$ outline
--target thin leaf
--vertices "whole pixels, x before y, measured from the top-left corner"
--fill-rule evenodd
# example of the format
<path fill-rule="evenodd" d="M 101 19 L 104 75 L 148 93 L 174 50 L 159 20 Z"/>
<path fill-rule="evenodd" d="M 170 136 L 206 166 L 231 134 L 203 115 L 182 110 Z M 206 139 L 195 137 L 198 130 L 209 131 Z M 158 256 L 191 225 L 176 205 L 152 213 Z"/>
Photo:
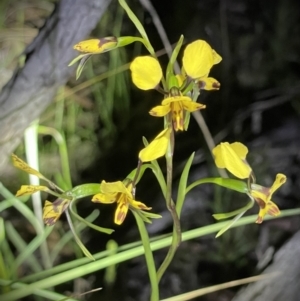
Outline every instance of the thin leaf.
<path fill-rule="evenodd" d="M 192 162 L 193 162 L 194 156 L 195 153 L 192 153 L 186 163 L 182 173 L 180 179 L 178 187 L 178 191 L 176 205 L 176 209 L 178 216 L 179 217 L 180 217 L 181 211 L 185 198 L 187 192 L 186 191 L 187 186 L 186 188 L 189 173 Z"/>
<path fill-rule="evenodd" d="M 82 54 L 78 56 L 71 61 L 68 66 L 72 66 L 73 65 L 84 57 L 89 55 L 91 54 Z"/>
<path fill-rule="evenodd" d="M 170 77 L 174 75 L 174 63 L 175 63 L 180 50 L 182 46 L 183 40 L 184 38 L 182 34 L 179 39 L 176 46 L 173 51 L 167 67 L 166 74 L 166 79 L 167 83 L 169 83 Z"/>
<path fill-rule="evenodd" d="M 135 182 L 136 185 L 139 182 L 143 175 L 146 169 L 151 168 L 151 164 L 145 164 L 141 165 L 141 166 L 139 170 L 139 174 Z M 132 181 L 135 177 L 136 171 L 137 173 L 137 168 L 132 171 L 126 176 L 126 179 L 128 179 Z"/>
<path fill-rule="evenodd" d="M 155 52 L 151 44 L 143 26 L 139 20 L 127 4 L 125 0 L 119 0 L 120 5 L 121 5 L 126 12 L 128 16 L 134 24 L 141 35 L 145 41 L 144 45 L 147 48 L 151 55 L 153 55 L 155 58 Z"/>
<path fill-rule="evenodd" d="M 71 202 L 70 207 L 70 211 L 74 217 L 91 228 L 95 229 L 94 230 L 108 234 L 110 234 L 114 232 L 114 230 L 112 229 L 101 227 L 89 222 L 85 219 L 80 216 L 73 210 L 73 206 L 76 201 L 77 200 L 75 200 Z"/>
<path fill-rule="evenodd" d="M 39 290 L 55 286 L 95 272 L 105 268 L 113 264 L 118 264 L 144 254 L 145 252 L 144 247 L 139 244 L 131 243 L 120 248 L 119 251 L 115 256 L 106 257 L 109 252 L 105 251 L 95 254 L 95 258 L 102 258 L 94 262 L 88 262 L 86 258 L 82 258 L 75 260 L 71 263 L 63 264 L 54 268 L 35 275 L 29 275 L 35 277 L 35 281 L 28 285 L 25 285 L 1 296 L 1 301 L 6 301 L 19 300 L 24 297 L 34 294 Z M 211 234 L 223 228 L 226 222 L 221 222 L 215 224 L 202 227 L 184 232 L 182 235 L 182 240 L 185 241 Z M 171 244 L 172 238 L 170 234 L 169 236 L 158 239 L 151 242 L 151 249 L 154 251 L 167 247 Z M 234 224 L 233 227 L 241 226 L 253 223 L 257 217 L 257 215 L 250 215 L 252 216 L 243 217 Z M 289 210 L 283 210 L 280 217 L 284 217 L 298 215 L 300 214 L 300 208 Z M 264 220 L 271 220 L 279 217 L 266 216 Z M 29 277 L 27 277 L 28 282 Z"/>
<path fill-rule="evenodd" d="M 90 53 L 89 55 L 85 55 L 81 60 L 77 68 L 76 73 L 76 79 L 77 81 L 80 76 L 83 70 L 85 65 L 89 59 L 90 59 L 92 55 Z"/>
<path fill-rule="evenodd" d="M 239 214 L 233 219 L 223 228 L 219 231 L 215 237 L 216 237 L 216 238 L 220 236 L 230 228 L 234 224 L 241 218 L 246 211 L 244 211 Z"/>
<path fill-rule="evenodd" d="M 70 216 L 68 211 L 66 211 L 66 214 L 69 226 L 72 232 L 76 242 L 84 254 L 85 256 L 94 261 L 95 261 L 95 259 L 92 255 L 84 245 L 77 234 L 75 230 Z"/>
<path fill-rule="evenodd" d="M 242 193 L 248 193 L 248 191 L 247 184 L 244 182 L 240 180 L 225 178 L 221 178 L 217 177 L 219 178 L 206 178 L 198 180 L 194 182 L 187 187 L 187 192 L 188 192 L 193 188 L 199 185 L 209 183 L 216 184 L 223 187 Z"/>

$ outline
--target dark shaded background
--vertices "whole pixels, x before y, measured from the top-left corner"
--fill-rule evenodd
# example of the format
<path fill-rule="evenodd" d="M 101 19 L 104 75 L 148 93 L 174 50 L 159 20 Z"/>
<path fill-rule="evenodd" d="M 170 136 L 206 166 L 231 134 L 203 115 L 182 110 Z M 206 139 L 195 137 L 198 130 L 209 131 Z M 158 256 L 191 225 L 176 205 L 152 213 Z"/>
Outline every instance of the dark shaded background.
<path fill-rule="evenodd" d="M 300 4 L 299 0 L 253 1 L 208 0 L 164 1 L 157 0 L 152 2 L 159 15 L 171 43 L 176 43 L 180 35 L 184 35 L 186 44 L 196 39 L 205 39 L 224 59 L 212 69 L 211 75 L 221 82 L 221 90 L 216 92 L 203 92 L 198 100 L 208 106 L 202 112 L 209 128 L 217 143 L 221 141 L 239 141 L 250 147 L 249 162 L 256 174 L 259 183 L 266 186 L 271 185 L 277 172 L 286 173 L 288 181 L 273 199 L 283 209 L 299 207 L 300 165 L 299 112 L 300 78 Z M 249 276 L 260 272 L 256 265 L 270 247 L 276 250 L 299 228 L 299 217 L 268 221 L 259 226 L 254 224 L 231 230 L 217 240 L 211 236 L 183 243 L 161 284 L 162 298 L 218 283 Z M 118 125 L 114 135 L 104 138 L 101 133 L 103 122 L 97 119 L 97 143 L 100 150 L 93 159 L 89 167 L 74 176 L 75 184 L 91 182 L 122 180 L 136 165 L 137 152 L 142 148 L 141 135 L 151 139 L 162 128 L 162 120 L 148 115 L 149 109 L 161 101 L 160 95 L 154 91 L 139 91 L 129 82 L 131 97 L 130 114 L 125 115 L 116 110 L 114 114 L 114 122 Z M 182 215 L 182 229 L 186 230 L 213 223 L 212 213 L 226 212 L 245 204 L 244 196 L 216 187 L 207 185 L 196 189 L 188 195 Z M 147 272 L 143 257 L 119 265 L 116 284 L 90 296 L 92 300 L 147 300 L 149 292 Z M 175 161 L 176 166 L 175 181 L 177 181 L 183 164 L 192 152 L 196 150 L 196 160 L 192 168 L 191 181 L 206 176 L 216 176 L 217 172 L 203 137 L 195 121 L 191 120 L 189 131 L 177 134 Z M 147 173 L 137 189 L 137 198 L 153 207 L 153 211 L 167 216 L 163 221 L 156 221 L 149 228 L 151 235 L 171 232 L 171 224 L 157 185 L 151 173 Z M 99 233 L 89 230 L 84 237 L 88 237 L 87 246 L 92 253 L 103 249 L 107 240 L 111 238 L 122 244 L 137 240 L 138 236 L 133 219 L 130 215 L 111 237 L 104 236 L 99 239 Z M 162 45 L 148 11 L 143 13 L 139 1 L 129 1 L 131 8 L 139 14 L 155 49 L 160 50 Z M 107 227 L 115 227 L 111 221 L 115 206 L 107 208 L 101 208 L 101 218 L 96 222 Z M 232 289 L 203 297 L 196 300 L 230 300 L 236 292 Z M 126 17 L 122 29 L 124 35 L 133 35 L 135 29 Z M 80 202 L 79 209 L 83 216 L 93 209 L 91 202 Z M 103 286 L 103 271 L 91 280 L 94 287 Z M 157 265 L 164 259 L 166 249 L 155 253 Z M 126 55 L 129 61 L 133 59 L 136 49 L 129 45 Z M 116 1 L 109 8 L 109 13 L 115 15 Z M 166 55 L 159 58 L 164 66 L 167 62 Z M 110 28 L 105 28 L 105 36 L 111 35 Z M 118 95 L 115 102 L 122 102 L 122 95 Z M 251 213 L 259 211 L 256 206 Z M 61 257 L 61 261 L 69 259 Z M 73 78 L 69 85 L 74 83 Z"/>
<path fill-rule="evenodd" d="M 186 44 L 198 38 L 205 39 L 223 57 L 223 61 L 214 67 L 210 74 L 221 82 L 221 90 L 217 92 L 203 92 L 200 97 L 200 102 L 207 104 L 207 109 L 202 112 L 209 128 L 216 141 L 240 141 L 248 146 L 250 150 L 249 161 L 258 178 L 258 182 L 266 186 L 272 184 L 277 172 L 282 172 L 288 176 L 288 181 L 274 198 L 282 209 L 299 207 L 298 189 L 300 182 L 299 132 L 300 128 L 299 115 L 299 100 L 300 86 L 299 82 L 300 44 L 300 2 L 295 0 L 285 1 L 212 1 L 152 1 L 161 19 L 171 43 L 176 43 L 181 33 L 185 36 Z M 269 247 L 277 249 L 299 226 L 299 218 L 290 218 L 265 223 L 261 226 L 251 225 L 230 231 L 217 240 L 210 237 L 182 244 L 167 274 L 162 281 L 162 297 L 166 297 L 214 284 L 249 276 L 259 272 L 256 266 Z M 124 177 L 124 170 L 130 171 L 136 163 L 136 154 L 141 147 L 140 136 L 153 137 L 161 127 L 161 121 L 145 114 L 154 104 L 160 103 L 160 96 L 154 92 L 142 92 L 132 86 L 131 113 L 132 117 L 117 136 L 115 145 L 110 149 L 104 160 L 99 159 L 94 168 L 89 169 L 82 175 L 88 178 L 92 176 L 114 180 Z M 182 218 L 183 229 L 187 230 L 214 222 L 211 216 L 212 212 L 226 212 L 246 201 L 240 195 L 207 185 L 199 189 L 187 197 Z M 189 131 L 176 135 L 176 148 L 175 161 L 179 169 L 192 151 L 197 150 L 197 158 L 191 176 L 195 179 L 205 176 L 217 175 L 216 171 L 201 132 L 195 122 L 191 121 Z M 118 296 L 114 299 L 119 301 L 125 290 L 126 300 L 146 300 L 149 287 L 144 285 L 148 280 L 143 258 L 120 265 L 117 284 L 112 291 Z M 138 187 L 137 197 L 153 207 L 155 212 L 168 215 L 159 196 L 158 186 L 150 174 Z M 116 234 L 116 241 L 123 242 L 137 239 L 132 220 L 129 218 Z M 143 23 L 156 50 L 161 49 L 162 45 L 150 17 L 149 13 L 145 12 Z M 199 298 L 199 300 L 231 300 L 235 290 L 229 290 Z M 149 227 L 154 234 L 171 232 L 171 226 L 167 217 L 165 222 L 154 222 L 157 226 Z M 166 251 L 156 252 L 156 260 L 160 263 Z M 124 26 L 124 35 L 130 33 L 131 25 Z M 161 59 L 162 64 L 166 64 L 167 60 L 165 55 Z M 251 212 L 255 214 L 259 208 L 255 207 Z"/>

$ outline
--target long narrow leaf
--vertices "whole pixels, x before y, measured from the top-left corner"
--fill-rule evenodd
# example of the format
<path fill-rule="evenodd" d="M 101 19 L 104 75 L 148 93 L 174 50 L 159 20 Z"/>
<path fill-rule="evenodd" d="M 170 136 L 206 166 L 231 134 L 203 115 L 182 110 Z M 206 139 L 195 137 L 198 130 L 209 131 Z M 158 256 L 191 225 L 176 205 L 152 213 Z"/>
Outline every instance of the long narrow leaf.
<path fill-rule="evenodd" d="M 112 265 L 134 258 L 143 254 L 144 250 L 143 246 L 139 246 L 119 253 L 113 256 L 85 264 L 84 266 L 80 266 L 49 277 L 38 280 L 33 283 L 28 285 L 24 288 L 20 288 L 1 296 L 1 301 L 11 301 L 18 300 L 23 297 L 36 293 L 36 290 L 44 289 L 50 287 L 52 287 L 77 278 L 100 270 Z M 222 222 L 215 224 L 191 230 L 183 233 L 182 237 L 183 241 L 189 240 L 217 232 L 225 226 L 227 222 Z M 172 237 L 170 236 L 151 243 L 151 248 L 153 251 L 168 247 L 171 243 Z M 252 223 L 254 222 L 257 216 L 253 214 L 252 216 L 244 217 L 237 221 L 232 227 L 236 227 Z M 300 209 L 286 210 L 281 211 L 281 217 L 282 217 L 300 214 Z M 274 217 L 266 216 L 264 220 L 274 219 Z"/>
<path fill-rule="evenodd" d="M 155 52 L 151 44 L 143 26 L 139 20 L 127 4 L 125 0 L 119 0 L 120 5 L 121 5 L 126 12 L 128 16 L 134 24 L 141 35 L 145 41 L 145 43 L 144 43 L 151 55 L 155 56 Z"/>
<path fill-rule="evenodd" d="M 185 198 L 186 194 L 186 190 L 187 182 L 191 165 L 194 158 L 194 154 L 193 152 L 186 163 L 180 178 L 178 191 L 176 205 L 176 209 L 178 216 L 179 217 L 180 217 L 181 211 Z"/>

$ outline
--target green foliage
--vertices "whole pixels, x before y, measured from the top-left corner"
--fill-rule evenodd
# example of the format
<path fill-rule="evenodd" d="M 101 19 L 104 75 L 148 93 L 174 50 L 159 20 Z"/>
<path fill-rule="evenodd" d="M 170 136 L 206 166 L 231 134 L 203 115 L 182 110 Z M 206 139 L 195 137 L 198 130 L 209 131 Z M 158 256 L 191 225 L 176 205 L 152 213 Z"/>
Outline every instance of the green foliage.
<path fill-rule="evenodd" d="M 217 177 L 201 178 L 189 184 L 189 176 L 194 157 L 192 153 L 183 168 L 177 189 L 177 196 L 173 197 L 173 188 L 175 132 L 179 130 L 187 130 L 192 110 L 188 111 L 186 101 L 180 108 L 184 113 L 183 117 L 175 110 L 176 100 L 170 107 L 170 111 L 164 118 L 164 128 L 170 128 L 171 133 L 165 153 L 166 171 L 161 167 L 160 160 L 153 160 L 143 165 L 140 159 L 138 165 L 122 181 L 107 183 L 87 183 L 74 186 L 72 182 L 81 183 L 83 179 L 71 177 L 84 169 L 98 156 L 105 157 L 113 144 L 118 138 L 118 133 L 126 128 L 130 112 L 129 81 L 128 75 L 124 71 L 128 69 L 128 60 L 124 47 L 138 41 L 145 46 L 151 57 L 158 61 L 157 55 L 142 24 L 124 0 L 119 0 L 120 6 L 116 10 L 112 32 L 118 39 L 117 45 L 111 49 L 105 49 L 106 54 L 101 56 L 97 53 L 80 55 L 69 64 L 79 63 L 76 76 L 81 82 L 74 82 L 60 89 L 55 102 L 40 119 L 41 125 L 35 124 L 25 139 L 25 152 L 34 169 L 38 167 L 38 157 L 46 158 L 54 157 L 56 163 L 41 167 L 42 173 L 46 175 L 38 178 L 46 181 L 54 196 L 59 197 L 56 201 L 48 203 L 54 227 L 44 227 L 42 219 L 50 218 L 42 207 L 42 196 L 37 194 L 33 195 L 31 207 L 28 196 L 16 197 L 0 183 L 0 193 L 4 199 L 0 204 L 0 213 L 14 207 L 18 213 L 33 230 L 34 239 L 23 238 L 16 225 L 10 221 L 0 217 L 0 289 L 2 293 L 1 301 L 11 301 L 33 295 L 34 300 L 42 300 L 41 297 L 51 300 L 76 300 L 81 297 L 67 297 L 53 291 L 53 287 L 106 268 L 106 285 L 110 285 L 116 280 L 116 267 L 120 263 L 145 254 L 151 287 L 150 301 L 159 301 L 159 282 L 172 261 L 181 242 L 215 233 L 217 238 L 230 229 L 255 222 L 255 216 L 241 217 L 257 202 L 260 207 L 260 213 L 270 202 L 271 194 L 279 187 L 264 187 L 256 184 L 254 174 L 243 155 L 223 152 L 220 168 L 226 168 L 230 171 L 246 164 L 251 173 L 246 180 Z M 250 200 L 246 205 L 226 213 L 216 213 L 212 216 L 217 220 L 234 218 L 230 221 L 221 222 L 184 232 L 181 231 L 181 212 L 187 195 L 193 188 L 205 184 L 213 184 L 241 194 Z M 78 202 L 91 199 L 94 194 L 105 204 L 116 203 L 115 221 L 123 222 L 128 210 L 133 214 L 141 237 L 141 241 L 121 246 L 108 244 L 106 250 L 93 254 L 87 249 L 84 237 L 81 233 L 88 227 L 110 235 L 114 230 L 98 226 L 96 220 L 101 212 L 96 209 L 86 217 L 81 217 Z M 210 83 L 207 72 L 202 76 L 192 78 L 186 73 L 184 65 L 179 75 L 174 70 L 185 40 L 181 35 L 172 53 L 166 69 L 165 77 L 159 78 L 155 88 L 167 98 L 185 97 L 191 100 L 191 106 L 195 106 L 201 89 Z M 144 204 L 135 200 L 135 190 L 148 169 L 152 171 L 160 187 L 167 208 L 172 216 L 173 232 L 167 236 L 150 238 L 145 223 L 161 217 Z M 141 37 L 121 36 L 124 11 L 135 26 Z M 235 237 L 240 244 L 234 252 L 230 253 L 233 259 L 249 250 L 239 232 Z M 57 264 L 60 254 L 65 248 L 69 248 L 75 259 L 63 264 Z M 156 266 L 153 252 L 168 247 L 168 252 L 160 267 Z M 209 47 L 208 54 L 213 57 L 210 67 L 204 66 L 209 59 L 199 62 L 209 71 L 214 63 L 217 53 Z M 290 216 L 300 213 L 299 209 L 281 211 L 281 216 Z M 69 229 L 64 228 L 58 219 L 62 214 L 66 214 Z M 104 28 L 112 24 L 112 17 L 108 15 L 102 19 L 107 23 L 98 28 Z M 51 235 L 58 235 L 52 249 L 47 243 Z M 23 277 L 18 275 L 18 271 L 26 266 L 29 274 Z M 98 141 L 108 141 L 99 151 Z M 254 195 L 253 190 L 264 196 L 258 200 Z M 97 135 L 98 119 L 101 120 L 101 129 Z M 176 75 L 183 78 L 183 82 L 180 86 Z M 151 144 L 144 138 L 145 149 Z M 0 27 L 5 22 L 0 14 Z M 30 179 L 31 186 L 40 184 Z M 105 36 L 105 32 L 99 30 L 100 36 Z M 8 2 L 0 4 L 6 9 Z M 281 32 L 284 41 L 286 31 Z M 262 212 L 263 216 L 273 211 Z M 211 208 L 217 208 L 216 201 Z M 128 147 L 133 146 L 128 139 Z M 275 217 L 267 216 L 264 219 L 270 219 Z M 279 50 L 274 46 L 274 52 Z M 101 239 L 102 233 L 97 233 Z M 41 256 L 36 256 L 37 250 Z M 75 151 L 80 148 L 80 153 Z"/>

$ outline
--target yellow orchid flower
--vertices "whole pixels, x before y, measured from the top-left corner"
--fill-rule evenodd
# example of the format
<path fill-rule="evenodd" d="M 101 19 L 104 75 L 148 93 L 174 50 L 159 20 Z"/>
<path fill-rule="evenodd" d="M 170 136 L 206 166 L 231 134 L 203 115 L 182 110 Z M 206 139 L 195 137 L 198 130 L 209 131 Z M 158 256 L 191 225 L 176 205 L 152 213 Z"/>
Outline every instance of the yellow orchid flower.
<path fill-rule="evenodd" d="M 97 54 L 106 52 L 113 49 L 117 47 L 118 43 L 118 39 L 116 37 L 112 36 L 110 37 L 106 37 L 98 39 L 91 39 L 82 41 L 73 46 L 73 49 L 78 51 L 82 53 L 91 54 Z"/>
<path fill-rule="evenodd" d="M 234 175 L 238 178 L 243 179 L 249 178 L 252 171 L 251 167 L 247 164 L 246 157 L 248 151 L 247 147 L 241 143 L 237 142 L 229 144 L 228 142 L 224 142 L 226 143 L 221 143 L 214 148 L 212 152 L 215 157 L 215 162 L 218 168 L 225 168 Z"/>
<path fill-rule="evenodd" d="M 47 186 L 37 185 L 22 185 L 20 189 L 17 191 L 16 196 L 18 197 L 26 195 L 30 195 L 38 191 L 51 192 L 51 191 Z"/>
<path fill-rule="evenodd" d="M 52 189 L 50 189 L 46 186 L 40 185 L 22 185 L 20 189 L 17 191 L 16 196 L 19 197 L 32 194 L 39 191 L 43 191 L 56 196 L 59 197 L 56 201 L 52 202 L 46 200 L 43 210 L 43 220 L 46 225 L 50 226 L 54 224 L 58 220 L 61 215 L 68 207 L 71 201 L 71 200 L 59 198 L 63 191 L 51 181 L 44 176 L 39 172 L 31 167 L 25 162 L 14 154 L 12 154 L 12 160 L 14 166 L 29 174 L 34 175 L 43 180 L 47 181 L 49 185 Z M 54 190 L 59 190 L 59 193 Z"/>
<path fill-rule="evenodd" d="M 263 219 L 266 214 L 268 214 L 272 216 L 278 216 L 280 213 L 280 211 L 276 204 L 271 200 L 273 193 L 279 188 L 286 182 L 286 176 L 283 174 L 277 174 L 274 182 L 272 186 L 270 187 L 264 187 L 256 184 L 252 184 L 251 187 L 251 196 L 255 199 L 258 204 L 260 208 L 257 220 L 255 222 L 259 224 L 262 223 Z"/>
<path fill-rule="evenodd" d="M 48 226 L 51 226 L 55 224 L 65 210 L 67 209 L 71 202 L 71 200 L 58 198 L 58 199 L 53 202 L 46 200 L 44 205 L 43 212 L 43 219 L 44 223 Z"/>
<path fill-rule="evenodd" d="M 202 40 L 197 40 L 189 44 L 188 44 L 184 51 L 183 60 L 183 67 L 186 74 L 192 79 L 198 81 L 207 78 L 211 68 L 216 64 L 218 64 L 222 59 L 220 55 L 214 50 L 211 47 L 206 41 Z"/>
<path fill-rule="evenodd" d="M 139 152 L 139 159 L 143 162 L 147 162 L 155 160 L 160 157 L 164 156 L 166 153 L 168 145 L 170 138 L 171 128 L 167 128 L 164 130 L 156 136 L 152 142 Z"/>
<path fill-rule="evenodd" d="M 32 168 L 25 162 L 17 156 L 15 154 L 11 154 L 12 162 L 15 167 L 23 171 L 24 171 L 29 174 L 34 175 L 41 179 L 48 181 L 50 181 L 45 177 L 41 174 L 41 173 L 36 170 Z"/>
<path fill-rule="evenodd" d="M 115 214 L 114 220 L 115 224 L 120 225 L 122 224 L 127 214 L 128 209 L 135 210 L 151 210 L 152 208 L 147 206 L 141 202 L 137 201 L 133 199 L 132 190 L 132 186 L 131 184 L 126 187 L 123 182 L 120 181 L 108 183 L 103 180 L 100 186 L 101 190 L 101 193 L 94 195 L 92 199 L 93 202 L 98 203 L 108 204 L 116 202 L 117 204 L 117 208 Z"/>
<path fill-rule="evenodd" d="M 68 66 L 71 66 L 77 62 L 80 61 L 76 71 L 76 78 L 77 80 L 80 76 L 85 65 L 91 56 L 95 54 L 99 54 L 110 51 L 118 47 L 119 47 L 119 39 L 113 36 L 109 37 L 106 37 L 98 39 L 94 39 L 86 40 L 80 42 L 73 46 L 73 49 L 78 51 L 82 53 L 75 58 L 70 62 Z"/>
<path fill-rule="evenodd" d="M 131 64 L 130 67 L 133 82 L 139 89 L 144 90 L 148 90 L 156 88 L 163 76 L 161 67 L 158 61 L 154 58 L 150 56 L 140 56 L 135 58 Z"/>
<path fill-rule="evenodd" d="M 176 132 L 179 130 L 184 131 L 184 115 L 185 111 L 192 112 L 200 109 L 204 109 L 206 106 L 200 103 L 193 102 L 191 98 L 187 96 L 185 96 L 181 95 L 175 96 L 170 96 L 166 98 L 162 101 L 161 105 L 155 107 L 150 110 L 149 114 L 156 117 L 161 117 L 166 115 L 171 112 L 172 116 L 173 126 Z"/>

